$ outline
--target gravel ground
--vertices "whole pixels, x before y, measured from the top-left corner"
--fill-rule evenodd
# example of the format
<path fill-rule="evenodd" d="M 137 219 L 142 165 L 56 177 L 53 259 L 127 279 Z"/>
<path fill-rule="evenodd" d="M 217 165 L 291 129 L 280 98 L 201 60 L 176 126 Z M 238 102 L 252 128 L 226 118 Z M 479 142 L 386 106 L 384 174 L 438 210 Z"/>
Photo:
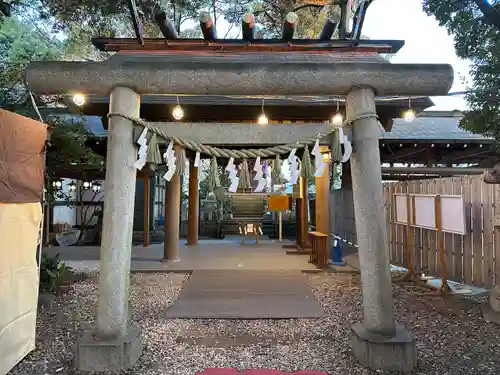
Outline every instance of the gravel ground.
<path fill-rule="evenodd" d="M 134 274 L 131 281 L 132 322 L 143 329 L 144 352 L 136 366 L 123 374 L 154 374 L 191 375 L 205 367 L 272 368 L 288 371 L 303 369 L 321 370 L 333 375 L 368 374 L 374 373 L 361 367 L 351 355 L 349 347 L 349 325 L 362 319 L 361 292 L 359 275 L 345 274 L 317 274 L 307 276 L 315 295 L 324 306 L 326 313 L 323 319 L 267 320 L 240 321 L 234 320 L 188 320 L 166 319 L 165 312 L 176 298 L 187 278 L 186 274 Z M 415 296 L 414 289 L 396 284 L 393 292 L 397 320 L 411 329 L 416 337 L 420 363 L 414 373 L 419 375 L 500 374 L 500 328 L 482 321 L 478 305 L 462 300 L 422 297 Z M 41 310 L 39 314 L 37 349 L 28 355 L 10 374 L 15 375 L 59 374 L 78 375 L 89 374 L 72 369 L 72 352 L 78 327 L 93 324 L 97 295 L 97 279 L 90 279 L 73 285 L 71 291 L 58 298 L 56 306 L 51 311 Z"/>

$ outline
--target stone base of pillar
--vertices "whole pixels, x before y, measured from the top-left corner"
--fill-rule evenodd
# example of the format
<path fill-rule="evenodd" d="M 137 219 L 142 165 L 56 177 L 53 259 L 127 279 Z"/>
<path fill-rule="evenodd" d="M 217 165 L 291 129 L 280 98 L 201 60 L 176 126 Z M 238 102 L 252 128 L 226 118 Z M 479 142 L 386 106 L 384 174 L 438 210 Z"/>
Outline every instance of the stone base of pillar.
<path fill-rule="evenodd" d="M 489 303 L 486 302 L 481 305 L 483 314 L 483 318 L 484 318 L 486 322 L 493 323 L 500 325 L 500 312 L 496 311 L 491 307 Z"/>
<path fill-rule="evenodd" d="M 75 360 L 75 367 L 79 370 L 100 372 L 107 371 L 115 372 L 131 368 L 139 358 L 142 353 L 141 334 L 141 329 L 130 327 L 127 335 L 119 339 L 109 340 L 102 340 L 95 336 L 93 331 L 83 331 L 77 342 Z"/>
<path fill-rule="evenodd" d="M 392 371 L 400 373 L 409 373 L 417 366 L 417 360 L 416 349 L 414 340 L 406 329 L 400 325 L 396 325 L 396 333 L 392 338 L 368 331 L 363 323 L 359 323 L 351 326 L 351 343 L 354 356 L 364 367 L 375 370 L 379 370 Z"/>
<path fill-rule="evenodd" d="M 180 258 L 174 259 L 168 259 L 164 258 L 160 260 L 161 262 L 168 263 L 175 263 L 180 261 L 181 260 Z"/>
<path fill-rule="evenodd" d="M 496 286 L 489 291 L 489 301 L 482 304 L 483 317 L 487 322 L 491 322 L 500 325 L 500 286 Z"/>

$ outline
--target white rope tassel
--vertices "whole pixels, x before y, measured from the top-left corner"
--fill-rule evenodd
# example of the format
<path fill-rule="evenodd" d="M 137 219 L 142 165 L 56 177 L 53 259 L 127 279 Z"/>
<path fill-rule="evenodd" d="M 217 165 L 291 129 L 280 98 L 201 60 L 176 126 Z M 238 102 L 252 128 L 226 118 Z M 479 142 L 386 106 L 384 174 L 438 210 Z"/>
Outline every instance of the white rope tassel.
<path fill-rule="evenodd" d="M 176 160 L 175 151 L 173 148 L 173 141 L 171 141 L 168 146 L 166 151 L 163 155 L 167 165 L 167 171 L 163 177 L 166 181 L 170 182 L 175 173 L 176 169 Z"/>

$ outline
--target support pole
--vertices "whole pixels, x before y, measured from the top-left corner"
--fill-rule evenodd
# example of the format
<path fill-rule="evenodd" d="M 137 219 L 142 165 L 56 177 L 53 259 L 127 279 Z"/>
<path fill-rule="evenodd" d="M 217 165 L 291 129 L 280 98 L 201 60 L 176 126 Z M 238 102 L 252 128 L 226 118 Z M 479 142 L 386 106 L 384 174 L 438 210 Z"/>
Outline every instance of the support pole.
<path fill-rule="evenodd" d="M 302 245 L 303 241 L 302 227 L 303 227 L 302 223 L 304 219 L 303 208 L 302 203 L 301 205 L 302 200 L 301 198 L 295 198 L 296 210 L 296 246 L 298 250 L 301 250 Z"/>
<path fill-rule="evenodd" d="M 97 314 L 97 328 L 95 332 L 85 331 L 78 340 L 75 359 L 76 368 L 89 371 L 115 371 L 131 367 L 137 360 L 141 353 L 140 331 L 128 326 L 129 287 L 131 252 L 136 179 L 136 170 L 134 166 L 137 156 L 137 151 L 133 141 L 133 124 L 130 120 L 120 117 L 109 118 L 105 185 L 106 189 L 103 217 L 103 225 L 100 258 L 99 292 Z M 140 95 L 128 88 L 118 87 L 111 92 L 110 103 L 110 112 L 119 113 L 132 117 L 139 117 Z"/>
<path fill-rule="evenodd" d="M 328 169 L 326 166 L 323 175 L 315 178 L 316 190 L 315 218 L 316 220 L 316 231 L 328 235 L 329 233 L 329 178 Z"/>
<path fill-rule="evenodd" d="M 164 254 L 163 261 L 176 261 L 180 260 L 179 252 L 179 238 L 180 232 L 179 228 L 180 224 L 180 210 L 181 188 L 181 176 L 175 174 L 170 181 L 166 183 L 165 190 L 165 225 Z M 177 146 L 175 146 L 175 152 L 178 156 L 181 149 Z"/>
<path fill-rule="evenodd" d="M 299 203 L 301 206 L 301 212 L 302 216 L 300 229 L 301 233 L 301 239 L 302 241 L 300 245 L 303 251 L 312 247 L 309 241 L 308 230 L 309 232 L 309 221 L 308 198 L 308 186 L 307 181 L 304 177 L 300 177 L 300 186 L 302 199 L 299 199 Z"/>
<path fill-rule="evenodd" d="M 413 265 L 413 250 L 414 244 L 412 223 L 413 224 L 415 220 L 411 220 L 415 217 L 414 197 L 407 193 L 406 198 L 407 219 L 406 226 L 406 241 L 407 263 L 407 272 L 401 277 L 400 281 L 408 281 L 413 279 L 415 275 Z M 408 192 L 408 184 L 406 189 Z"/>
<path fill-rule="evenodd" d="M 444 234 L 442 230 L 441 200 L 441 196 L 438 194 L 435 198 L 435 220 L 436 224 L 439 247 L 439 254 L 441 270 L 441 278 L 442 284 L 440 290 L 443 294 L 449 292 L 449 287 L 447 281 L 447 269 L 445 253 L 444 238 Z"/>
<path fill-rule="evenodd" d="M 243 15 L 242 22 L 242 36 L 243 40 L 248 41 L 254 41 L 255 21 L 254 13 L 248 12 Z"/>
<path fill-rule="evenodd" d="M 393 308 L 391 279 L 388 246 L 387 229 L 384 215 L 379 141 L 380 131 L 377 121 L 374 92 L 369 88 L 355 88 L 350 91 L 346 99 L 348 121 L 352 121 L 352 129 L 354 149 L 351 158 L 351 168 L 356 226 L 363 291 L 364 323 L 352 325 L 352 346 L 354 354 L 361 364 L 372 369 L 399 371 L 411 371 L 416 365 L 415 343 L 404 327 L 395 324 Z"/>
<path fill-rule="evenodd" d="M 144 215 L 144 238 L 143 247 L 149 247 L 150 237 L 150 205 L 151 201 L 150 196 L 150 174 L 144 177 L 144 209 L 143 207 Z"/>
<path fill-rule="evenodd" d="M 198 244 L 198 238 L 199 230 L 198 226 L 199 220 L 199 201 L 198 178 L 198 167 L 194 167 L 194 159 L 189 159 L 189 180 L 188 203 L 188 236 L 187 245 L 194 246 Z"/>
<path fill-rule="evenodd" d="M 279 241 L 281 242 L 283 238 L 282 235 L 283 216 L 283 212 L 281 211 L 279 211 Z"/>
<path fill-rule="evenodd" d="M 133 122 L 120 117 L 109 118 L 105 183 L 106 189 L 104 204 L 102 239 L 100 255 L 100 267 L 99 298 L 97 322 L 97 332 L 100 337 L 119 337 L 125 335 L 127 331 L 129 282 L 134 205 L 135 201 L 136 173 L 134 166 L 136 159 L 136 148 L 133 143 Z M 140 95 L 127 88 L 118 87 L 110 95 L 110 112 L 125 114 L 132 117 L 139 117 Z"/>

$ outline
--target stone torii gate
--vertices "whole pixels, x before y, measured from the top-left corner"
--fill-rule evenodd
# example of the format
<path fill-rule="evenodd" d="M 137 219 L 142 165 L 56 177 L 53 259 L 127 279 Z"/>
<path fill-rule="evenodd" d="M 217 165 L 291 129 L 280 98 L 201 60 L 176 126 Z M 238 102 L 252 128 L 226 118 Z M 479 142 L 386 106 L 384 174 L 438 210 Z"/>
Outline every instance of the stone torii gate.
<path fill-rule="evenodd" d="M 26 78 L 31 91 L 42 94 L 69 94 L 76 93 L 110 95 L 110 112 L 139 118 L 140 96 L 146 94 L 192 95 L 338 95 L 346 97 L 347 119 L 350 123 L 353 147 L 351 166 L 356 223 L 363 290 L 364 322 L 352 326 L 352 346 L 354 354 L 363 365 L 373 368 L 406 371 L 414 367 L 416 362 L 415 344 L 409 333 L 394 321 L 386 223 L 383 217 L 382 183 L 378 140 L 380 133 L 375 106 L 375 96 L 433 96 L 447 94 L 453 82 L 453 69 L 450 65 L 395 64 L 352 62 L 329 63 L 319 62 L 307 55 L 275 60 L 243 58 L 229 59 L 222 54 L 206 56 L 190 55 L 188 60 L 171 53 L 155 52 L 154 63 L 142 61 L 140 53 L 118 53 L 104 62 L 34 62 L 27 67 Z M 115 116 L 109 119 L 106 171 L 106 192 L 104 208 L 98 307 L 96 330 L 83 332 L 77 343 L 76 367 L 89 370 L 113 370 L 131 367 L 141 354 L 140 330 L 128 325 L 128 298 L 136 171 L 134 165 L 138 151 L 132 140 L 134 123 L 127 119 Z"/>

